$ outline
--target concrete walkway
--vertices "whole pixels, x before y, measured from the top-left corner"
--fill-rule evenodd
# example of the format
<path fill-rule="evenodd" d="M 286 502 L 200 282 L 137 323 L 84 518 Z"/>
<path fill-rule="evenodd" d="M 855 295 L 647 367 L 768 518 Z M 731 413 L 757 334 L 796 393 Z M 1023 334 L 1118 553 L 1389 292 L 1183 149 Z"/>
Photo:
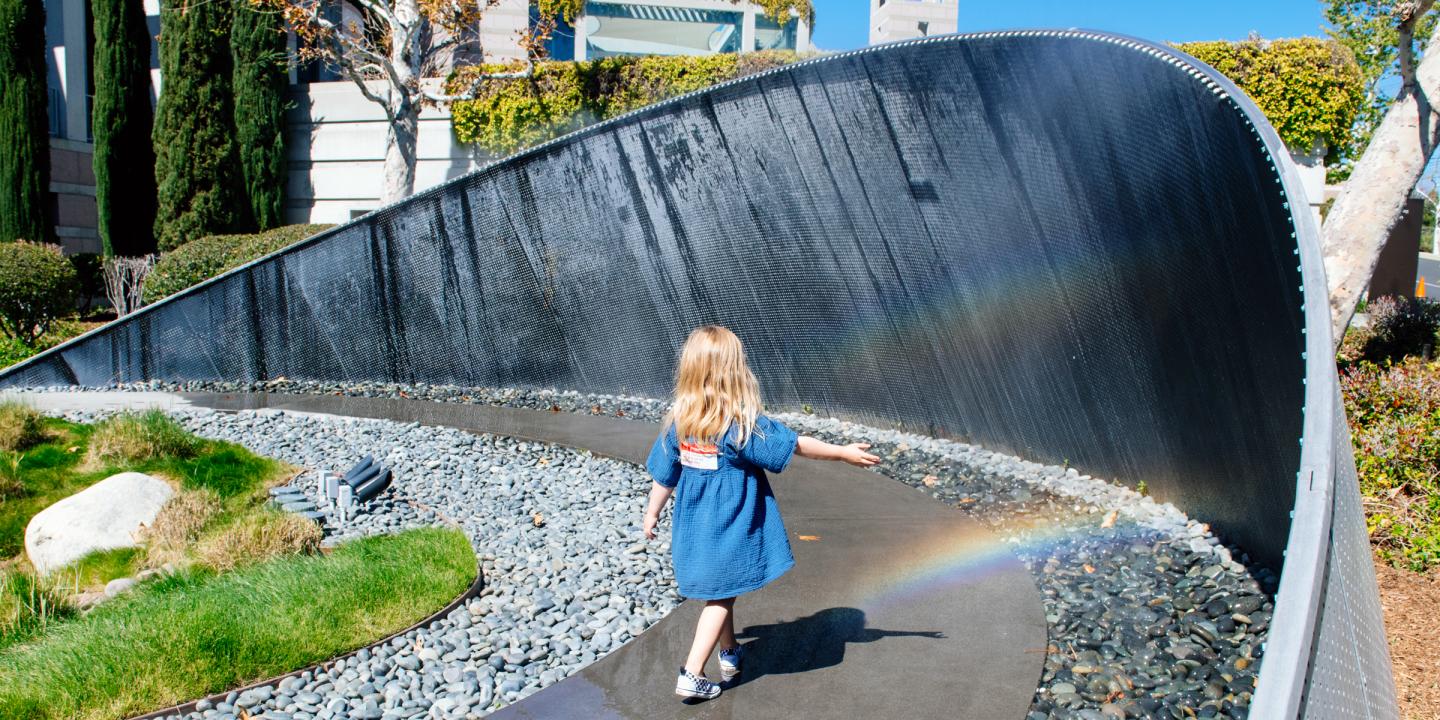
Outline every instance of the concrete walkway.
<path fill-rule="evenodd" d="M 688 602 L 625 646 L 570 677 L 490 716 L 497 718 L 808 718 L 869 718 L 1024 719 L 1041 673 L 1047 634 L 1042 604 L 1029 574 L 1002 542 L 954 510 L 910 488 L 856 467 L 797 459 L 786 472 L 771 479 L 785 516 L 797 564 L 784 578 L 737 601 L 737 628 L 748 653 L 742 681 L 712 702 L 685 705 L 672 694 L 675 674 L 688 649 L 700 603 Z M 612 418 L 484 406 L 383 399 L 290 395 L 190 395 L 148 399 L 149 406 L 197 406 L 228 410 L 266 407 L 293 411 L 420 422 L 578 447 L 629 462 L 642 463 L 658 430 L 657 425 Z M 41 406 L 63 410 L 66 394 L 46 398 Z M 71 394 L 80 404 L 100 401 Z M 644 496 L 636 495 L 637 519 Z M 713 657 L 708 672 L 718 679 Z"/>

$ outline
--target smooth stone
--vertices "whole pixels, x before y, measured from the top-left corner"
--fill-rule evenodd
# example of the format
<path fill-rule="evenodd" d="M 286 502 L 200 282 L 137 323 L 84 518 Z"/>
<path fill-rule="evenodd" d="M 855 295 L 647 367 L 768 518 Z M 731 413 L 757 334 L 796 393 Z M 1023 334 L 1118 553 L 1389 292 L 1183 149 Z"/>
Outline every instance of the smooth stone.
<path fill-rule="evenodd" d="M 93 552 L 139 546 L 139 530 L 152 524 L 160 509 L 175 494 L 170 485 L 157 478 L 139 472 L 127 472 L 111 476 L 40 511 L 27 524 L 24 541 L 26 553 L 38 574 L 47 575 Z"/>
<path fill-rule="evenodd" d="M 105 585 L 104 594 L 108 597 L 112 598 L 117 596 L 132 589 L 136 586 L 137 582 L 134 578 L 117 578 L 110 581 Z"/>

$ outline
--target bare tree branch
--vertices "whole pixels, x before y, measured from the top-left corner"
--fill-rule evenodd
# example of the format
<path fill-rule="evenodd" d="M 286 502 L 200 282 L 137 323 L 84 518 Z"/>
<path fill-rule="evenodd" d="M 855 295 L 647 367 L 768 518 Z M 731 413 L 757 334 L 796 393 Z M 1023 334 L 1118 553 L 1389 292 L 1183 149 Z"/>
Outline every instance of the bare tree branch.
<path fill-rule="evenodd" d="M 446 94 L 442 93 L 425 92 L 424 97 L 431 102 L 440 103 L 447 103 L 474 99 L 481 85 L 487 81 L 511 79 L 533 78 L 535 66 L 533 61 L 527 58 L 524 69 L 507 73 L 494 73 L 478 74 L 472 82 L 463 90 L 457 93 Z"/>

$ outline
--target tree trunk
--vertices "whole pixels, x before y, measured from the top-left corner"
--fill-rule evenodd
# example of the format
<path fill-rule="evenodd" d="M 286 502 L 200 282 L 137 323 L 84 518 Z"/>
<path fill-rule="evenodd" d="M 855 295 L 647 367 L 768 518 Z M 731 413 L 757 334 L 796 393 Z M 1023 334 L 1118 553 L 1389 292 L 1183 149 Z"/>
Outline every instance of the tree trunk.
<path fill-rule="evenodd" d="M 1417 68 L 1412 92 L 1403 92 L 1387 112 L 1327 218 L 1322 229 L 1322 246 L 1330 294 L 1333 342 L 1338 347 L 1360 297 L 1372 277 L 1380 252 L 1397 222 L 1440 137 L 1440 120 L 1431 105 L 1431 98 L 1440 98 L 1440 51 L 1427 53 Z M 1440 25 L 1431 38 L 1432 48 L 1440 48 Z"/>
<path fill-rule="evenodd" d="M 389 204 L 410 196 L 414 191 L 419 108 L 414 102 L 405 101 L 394 113 L 394 121 L 389 124 L 383 173 L 382 204 Z"/>
<path fill-rule="evenodd" d="M 388 205 L 413 194 L 415 177 L 416 151 L 421 94 L 419 79 L 422 58 L 420 48 L 423 18 L 419 14 L 417 0 L 394 0 L 390 32 L 390 62 L 393 73 L 392 80 L 390 114 L 392 119 L 388 130 L 381 202 Z"/>

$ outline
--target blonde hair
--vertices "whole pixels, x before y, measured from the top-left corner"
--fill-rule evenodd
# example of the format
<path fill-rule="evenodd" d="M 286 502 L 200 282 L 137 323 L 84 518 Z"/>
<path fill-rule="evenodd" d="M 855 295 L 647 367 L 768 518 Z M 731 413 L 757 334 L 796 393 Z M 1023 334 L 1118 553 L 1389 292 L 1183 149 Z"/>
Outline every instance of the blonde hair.
<path fill-rule="evenodd" d="M 718 325 L 706 325 L 693 330 L 681 349 L 676 376 L 674 399 L 669 418 L 675 425 L 678 438 L 718 444 L 722 436 L 733 423 L 738 432 L 738 442 L 742 447 L 754 431 L 755 423 L 762 410 L 757 380 L 748 365 L 741 341 L 732 331 Z"/>

